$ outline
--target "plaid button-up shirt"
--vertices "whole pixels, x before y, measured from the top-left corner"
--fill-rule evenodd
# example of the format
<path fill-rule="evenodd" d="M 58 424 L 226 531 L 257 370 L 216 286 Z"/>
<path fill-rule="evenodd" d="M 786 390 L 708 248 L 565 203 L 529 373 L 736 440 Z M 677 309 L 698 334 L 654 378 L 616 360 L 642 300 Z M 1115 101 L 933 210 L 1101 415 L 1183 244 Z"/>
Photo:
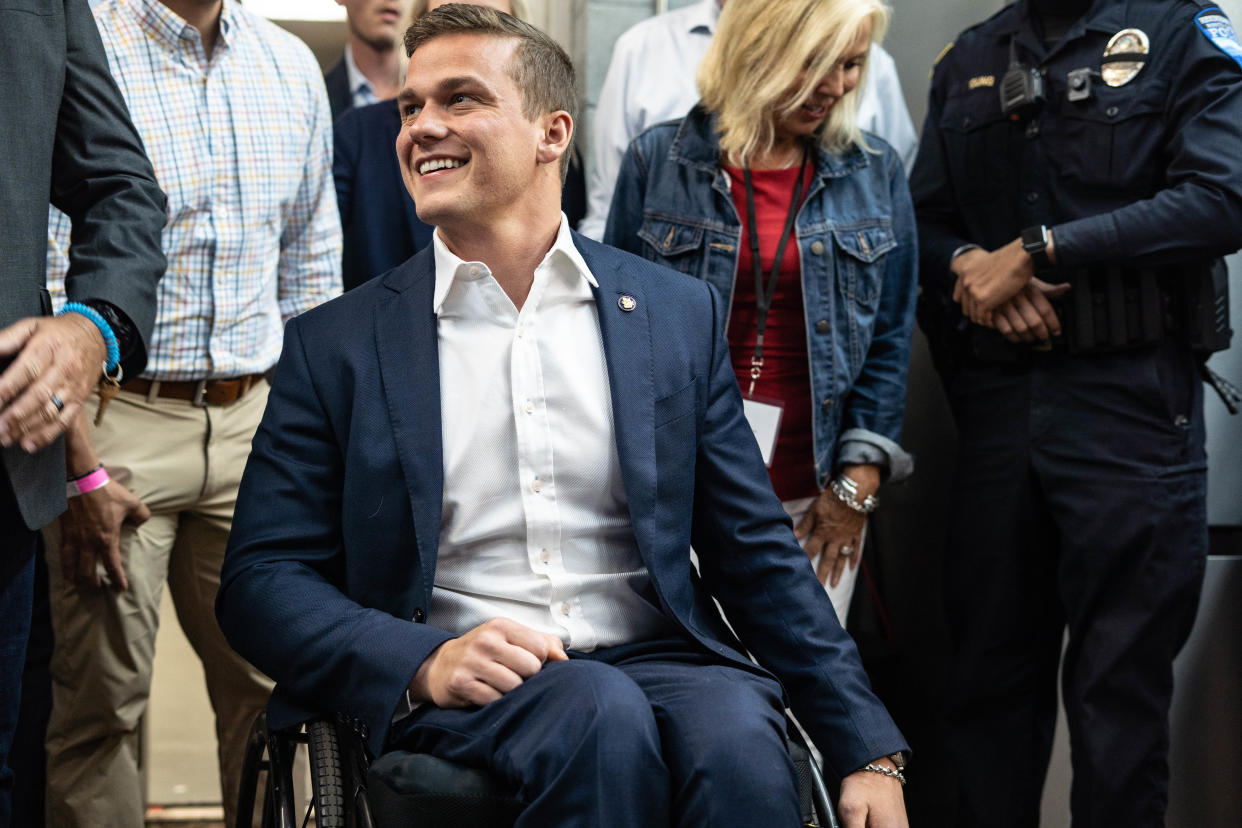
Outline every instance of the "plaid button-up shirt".
<path fill-rule="evenodd" d="M 297 38 L 229 0 L 224 2 L 218 39 L 209 62 L 197 30 L 156 0 L 105 0 L 93 9 L 113 72 L 169 202 L 163 244 L 169 267 L 159 284 L 157 317 L 145 376 L 165 381 L 239 376 L 268 370 L 280 356 L 283 321 L 340 293 L 341 234 L 332 175 L 331 117 L 320 69 L 308 48 Z M 61 303 L 71 223 L 62 213 L 50 211 L 48 285 Z"/>

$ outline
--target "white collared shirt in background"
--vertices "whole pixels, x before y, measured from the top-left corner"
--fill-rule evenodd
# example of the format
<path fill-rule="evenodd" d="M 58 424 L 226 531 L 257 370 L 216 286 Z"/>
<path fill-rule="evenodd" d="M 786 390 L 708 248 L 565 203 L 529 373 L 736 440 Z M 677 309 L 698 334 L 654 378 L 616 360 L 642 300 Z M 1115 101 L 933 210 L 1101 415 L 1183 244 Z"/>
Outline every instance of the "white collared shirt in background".
<path fill-rule="evenodd" d="M 168 218 L 161 239 L 168 266 L 157 287 L 157 313 L 144 376 L 164 381 L 233 377 L 264 372 L 276 363 L 282 347 L 284 321 L 341 293 L 341 225 L 332 173 L 332 124 L 324 82 L 314 55 L 301 40 L 233 1 L 222 4 L 219 36 L 209 59 L 198 30 L 158 0 L 104 0 L 95 5 L 94 14 L 111 69 L 167 199 Z M 71 221 L 50 206 L 46 281 L 56 308 L 64 302 Z"/>
<path fill-rule="evenodd" d="M 590 168 L 588 172 L 588 213 L 577 228 L 583 235 L 601 240 L 622 160 L 633 138 L 652 125 L 683 117 L 699 99 L 695 74 L 717 27 L 720 10 L 717 0 L 704 1 L 643 20 L 618 37 L 593 117 Z M 909 173 L 917 148 L 917 134 L 906 106 L 893 58 L 876 44 L 869 54 L 868 78 L 859 103 L 858 123 L 862 129 L 879 135 L 895 148 Z"/>
<path fill-rule="evenodd" d="M 666 618 L 643 594 L 651 594 L 649 576 L 636 545 L 620 471 L 606 361 L 593 288 L 598 285 L 572 241 L 564 215 L 556 241 L 535 272 L 532 286 L 520 313 L 482 262 L 462 262 L 434 233 L 435 278 L 434 309 L 437 316 L 444 469 L 443 506 L 437 566 L 428 624 L 460 634 L 494 617 L 506 617 L 539 631 L 559 636 L 568 648 L 586 651 L 655 636 L 669 627 Z"/>

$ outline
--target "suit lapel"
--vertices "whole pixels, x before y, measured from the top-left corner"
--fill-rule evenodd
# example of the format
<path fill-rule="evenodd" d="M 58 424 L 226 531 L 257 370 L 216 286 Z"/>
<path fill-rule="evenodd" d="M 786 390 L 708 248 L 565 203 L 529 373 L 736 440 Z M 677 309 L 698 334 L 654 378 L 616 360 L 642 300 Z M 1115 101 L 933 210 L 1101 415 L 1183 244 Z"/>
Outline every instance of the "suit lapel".
<path fill-rule="evenodd" d="M 579 243 L 578 247 L 599 285 L 595 294 L 609 378 L 617 450 L 632 522 L 640 550 L 650 566 L 654 539 L 656 468 L 654 425 L 654 392 L 651 336 L 647 302 L 640 286 L 629 279 L 619 266 L 620 257 L 600 254 L 607 249 Z M 632 310 L 623 310 L 619 303 L 625 295 L 633 298 Z"/>
<path fill-rule="evenodd" d="M 432 309 L 434 282 L 434 258 L 428 248 L 385 277 L 385 286 L 391 292 L 376 307 L 376 343 L 384 393 L 401 467 L 409 492 L 424 589 L 428 591 L 433 583 L 442 509 L 443 471 L 437 324 Z"/>

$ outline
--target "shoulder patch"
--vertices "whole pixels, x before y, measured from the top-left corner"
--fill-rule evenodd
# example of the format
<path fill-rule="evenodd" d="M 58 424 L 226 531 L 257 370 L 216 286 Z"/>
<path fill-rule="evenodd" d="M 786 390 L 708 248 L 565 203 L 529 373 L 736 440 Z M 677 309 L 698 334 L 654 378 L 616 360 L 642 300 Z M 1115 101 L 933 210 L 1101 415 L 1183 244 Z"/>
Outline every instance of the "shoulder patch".
<path fill-rule="evenodd" d="M 937 54 L 929 71 L 929 80 L 934 74 L 935 69 L 942 60 L 953 48 L 955 44 L 955 41 L 951 41 Z"/>
<path fill-rule="evenodd" d="M 1209 8 L 1197 14 L 1194 19 L 1195 23 L 1206 38 L 1227 55 L 1233 59 L 1242 69 L 1242 46 L 1229 19 L 1220 8 Z"/>

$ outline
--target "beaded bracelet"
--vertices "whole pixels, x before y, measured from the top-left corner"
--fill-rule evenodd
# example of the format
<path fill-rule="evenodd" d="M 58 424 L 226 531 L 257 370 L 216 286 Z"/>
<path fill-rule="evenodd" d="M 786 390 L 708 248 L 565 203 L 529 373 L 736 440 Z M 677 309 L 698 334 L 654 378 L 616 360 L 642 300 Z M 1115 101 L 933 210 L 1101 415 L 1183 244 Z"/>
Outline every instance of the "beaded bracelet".
<path fill-rule="evenodd" d="M 84 316 L 92 322 L 98 329 L 105 342 L 107 353 L 103 372 L 110 374 L 116 369 L 120 359 L 119 347 L 116 337 L 110 325 L 96 310 L 80 302 L 69 302 L 55 315 L 60 316 L 66 313 L 76 313 Z"/>

